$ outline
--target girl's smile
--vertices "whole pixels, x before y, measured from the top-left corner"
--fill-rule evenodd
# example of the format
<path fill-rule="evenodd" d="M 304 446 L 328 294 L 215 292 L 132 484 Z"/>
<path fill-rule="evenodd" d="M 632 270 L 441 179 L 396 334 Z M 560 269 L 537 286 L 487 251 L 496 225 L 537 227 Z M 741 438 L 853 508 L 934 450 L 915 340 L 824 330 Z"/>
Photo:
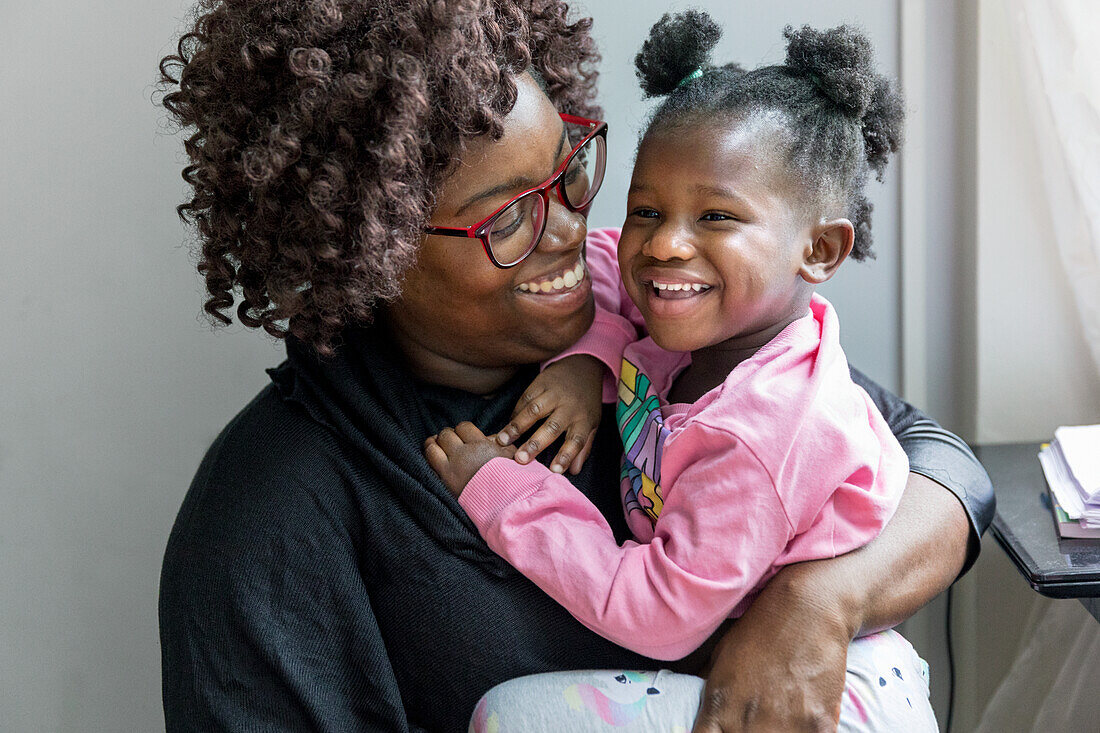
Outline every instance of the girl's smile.
<path fill-rule="evenodd" d="M 650 312 L 657 318 L 674 318 L 694 312 L 703 298 L 709 297 L 715 290 L 715 283 L 689 269 L 670 265 L 660 266 L 653 265 L 641 269 L 637 275 L 646 303 L 646 310 Z"/>

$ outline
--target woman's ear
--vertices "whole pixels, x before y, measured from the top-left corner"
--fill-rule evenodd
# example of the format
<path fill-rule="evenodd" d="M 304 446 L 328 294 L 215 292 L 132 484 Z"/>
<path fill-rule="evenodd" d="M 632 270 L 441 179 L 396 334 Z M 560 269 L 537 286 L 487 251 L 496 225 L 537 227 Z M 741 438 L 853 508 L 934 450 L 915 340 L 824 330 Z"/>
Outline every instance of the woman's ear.
<path fill-rule="evenodd" d="M 812 243 L 807 249 L 800 271 L 801 277 L 810 284 L 817 285 L 825 282 L 831 278 L 850 253 L 854 243 L 854 226 L 846 217 L 824 221 L 814 226 L 811 231 Z"/>

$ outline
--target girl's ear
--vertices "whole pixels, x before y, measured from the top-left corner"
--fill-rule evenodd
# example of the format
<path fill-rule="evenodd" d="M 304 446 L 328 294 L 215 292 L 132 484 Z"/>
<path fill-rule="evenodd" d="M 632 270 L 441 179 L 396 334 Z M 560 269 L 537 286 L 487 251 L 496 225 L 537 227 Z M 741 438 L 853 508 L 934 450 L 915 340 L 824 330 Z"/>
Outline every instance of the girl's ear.
<path fill-rule="evenodd" d="M 813 285 L 824 283 L 831 278 L 850 253 L 854 243 L 854 226 L 846 217 L 824 221 L 814 226 L 811 231 L 812 244 L 806 250 L 803 263 L 800 269 L 800 275 L 807 282 Z"/>

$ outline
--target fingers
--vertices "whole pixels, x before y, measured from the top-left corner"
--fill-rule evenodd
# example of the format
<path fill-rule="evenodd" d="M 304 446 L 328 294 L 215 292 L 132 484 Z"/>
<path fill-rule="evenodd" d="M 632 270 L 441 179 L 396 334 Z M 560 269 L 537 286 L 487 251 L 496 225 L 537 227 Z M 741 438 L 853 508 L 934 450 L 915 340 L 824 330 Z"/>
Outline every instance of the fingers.
<path fill-rule="evenodd" d="M 448 427 L 441 430 L 439 434 L 425 442 L 425 449 L 427 449 L 428 443 L 434 440 L 439 447 L 449 454 L 459 447 L 465 444 L 486 440 L 486 436 L 476 426 L 469 422 L 463 422 L 452 428 Z"/>
<path fill-rule="evenodd" d="M 563 444 L 550 465 L 550 469 L 556 473 L 563 473 L 567 468 L 571 468 L 589 440 L 587 434 L 570 427 L 566 434 Z"/>
<path fill-rule="evenodd" d="M 468 443 L 484 440 L 486 437 L 482 431 L 470 422 L 464 421 L 455 426 L 454 430 L 457 435 L 463 442 Z"/>
<path fill-rule="evenodd" d="M 453 428 L 447 427 L 440 431 L 435 438 L 436 444 L 448 455 L 452 453 L 463 445 L 463 441 Z"/>
<path fill-rule="evenodd" d="M 692 733 L 765 733 L 794 730 L 820 732 L 836 732 L 839 713 L 839 705 L 836 716 L 831 717 L 825 712 L 813 712 L 809 710 L 791 710 L 776 706 L 776 701 L 753 697 L 738 701 L 735 695 L 719 687 L 711 687 L 708 680 L 708 686 L 703 695 Z"/>
<path fill-rule="evenodd" d="M 526 432 L 539 420 L 543 418 L 548 413 L 549 409 L 546 403 L 547 393 L 533 384 L 524 394 L 515 409 L 509 423 L 497 434 L 497 441 L 502 445 L 507 445 Z"/>
<path fill-rule="evenodd" d="M 437 473 L 441 473 L 447 465 L 447 456 L 443 449 L 439 446 L 436 440 L 436 436 L 431 436 L 425 442 L 423 451 L 426 459 L 432 469 Z"/>
<path fill-rule="evenodd" d="M 720 690 L 705 689 L 693 728 L 691 733 L 724 733 L 720 720 L 719 711 L 723 708 L 724 698 Z"/>
<path fill-rule="evenodd" d="M 530 462 L 544 449 L 556 440 L 566 427 L 555 412 L 545 419 L 532 436 L 525 441 L 515 454 L 515 460 L 522 464 Z"/>
<path fill-rule="evenodd" d="M 579 474 L 591 451 L 597 430 L 595 428 L 590 431 L 587 439 L 584 445 L 570 464 L 569 469 L 570 473 L 574 475 Z"/>

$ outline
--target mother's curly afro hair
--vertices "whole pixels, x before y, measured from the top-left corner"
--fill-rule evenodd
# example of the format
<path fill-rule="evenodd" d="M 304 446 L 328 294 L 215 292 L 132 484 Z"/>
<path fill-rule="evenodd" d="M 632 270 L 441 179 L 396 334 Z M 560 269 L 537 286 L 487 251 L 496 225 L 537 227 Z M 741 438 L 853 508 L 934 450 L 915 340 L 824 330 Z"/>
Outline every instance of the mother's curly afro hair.
<path fill-rule="evenodd" d="M 191 162 L 182 171 L 194 194 L 177 208 L 182 219 L 195 225 L 201 247 L 198 265 L 210 294 L 204 309 L 215 320 L 229 324 L 238 288 L 242 299 L 235 309 L 240 321 L 279 337 L 288 334 L 329 355 L 345 325 L 369 323 L 376 305 L 399 295 L 402 276 L 412 264 L 440 182 L 471 137 L 502 134 L 502 120 L 517 100 L 516 75 L 533 66 L 551 100 L 562 111 L 595 118 L 596 53 L 588 19 L 572 21 L 562 0 L 199 0 L 192 29 L 181 37 L 177 51 L 160 62 L 164 106 L 189 134 L 184 146 Z"/>

